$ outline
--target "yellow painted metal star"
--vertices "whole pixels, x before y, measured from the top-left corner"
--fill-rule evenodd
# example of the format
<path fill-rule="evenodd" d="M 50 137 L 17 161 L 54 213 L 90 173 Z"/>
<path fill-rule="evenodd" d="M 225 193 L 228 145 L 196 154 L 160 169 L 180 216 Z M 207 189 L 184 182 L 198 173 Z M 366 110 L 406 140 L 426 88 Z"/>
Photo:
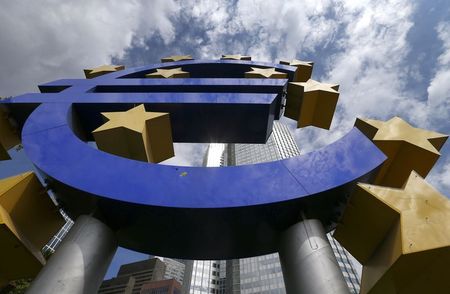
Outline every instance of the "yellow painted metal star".
<path fill-rule="evenodd" d="M 363 264 L 363 275 L 360 293 L 394 293 L 403 294 L 436 293 L 446 293 L 450 287 L 450 282 L 447 271 L 450 260 L 450 201 L 422 179 L 416 172 L 412 172 L 408 178 L 404 187 L 400 189 L 364 184 L 359 184 L 355 192 L 351 197 L 341 222 L 336 229 L 334 236 L 349 252 Z"/>
<path fill-rule="evenodd" d="M 148 74 L 145 75 L 146 78 L 189 78 L 190 75 L 189 72 L 184 71 L 183 72 L 181 67 L 177 67 L 179 68 L 167 69 L 156 69 L 156 72 Z"/>
<path fill-rule="evenodd" d="M 248 56 L 237 54 L 233 55 L 222 55 L 221 60 L 251 60 L 251 56 Z"/>
<path fill-rule="evenodd" d="M 132 159 L 157 163 L 174 156 L 171 125 L 170 118 L 168 113 L 152 112 L 146 112 L 143 104 L 124 112 L 108 112 L 102 113 L 107 122 L 92 132 L 99 149 L 109 153 Z"/>
<path fill-rule="evenodd" d="M 172 55 L 174 56 L 170 56 L 162 58 L 161 57 L 161 62 L 172 62 L 188 60 L 193 60 L 192 56 L 190 55 Z"/>
<path fill-rule="evenodd" d="M 121 70 L 123 70 L 125 67 L 122 65 L 103 65 L 98 67 L 90 69 L 84 69 L 84 73 L 87 79 L 95 78 L 95 77 L 114 72 Z"/>
<path fill-rule="evenodd" d="M 293 119 L 297 121 L 297 127 L 315 126 L 320 128 L 329 129 L 332 121 L 339 96 L 339 85 L 323 83 L 310 79 L 306 82 L 289 82 L 288 89 L 285 112 L 284 115 L 289 118 Z"/>
<path fill-rule="evenodd" d="M 314 63 L 310 61 L 304 61 L 296 59 L 294 59 L 290 61 L 286 60 L 280 60 L 280 64 L 288 65 L 297 67 L 297 69 L 295 73 L 293 81 L 296 82 L 304 82 L 308 81 L 311 77 Z"/>
<path fill-rule="evenodd" d="M 168 113 L 150 112 L 146 112 L 143 104 L 140 105 L 129 110 L 124 112 L 105 112 L 101 113 L 108 121 L 94 131 L 94 132 L 98 132 L 103 131 L 108 129 L 112 129 L 122 127 L 135 131 L 140 132 L 145 128 L 146 121 L 166 115 Z"/>
<path fill-rule="evenodd" d="M 245 77 L 248 78 L 287 78 L 287 74 L 282 72 L 276 71 L 275 68 L 259 68 L 251 67 L 251 71 L 245 73 Z"/>
<path fill-rule="evenodd" d="M 427 175 L 441 154 L 439 152 L 449 136 L 432 131 L 416 128 L 406 122 L 397 116 L 385 122 L 377 120 L 367 119 L 356 119 L 355 126 L 377 145 L 377 147 L 385 153 L 388 159 L 381 168 L 374 181 L 375 184 L 384 185 L 394 187 L 401 187 L 413 169 L 423 177 Z"/>
<path fill-rule="evenodd" d="M 339 85 L 337 84 L 332 84 L 319 82 L 315 80 L 310 79 L 306 82 L 298 83 L 301 84 L 304 88 L 304 92 L 323 91 L 332 93 L 336 93 L 339 89 Z"/>
<path fill-rule="evenodd" d="M 63 218 L 35 174 L 32 172 L 25 173 L 0 180 L 0 258 L 1 262 L 0 271 L 0 281 L 9 281 L 21 278 L 31 278 L 37 275 L 39 271 L 45 263 L 45 259 L 41 252 L 42 247 L 55 235 L 64 223 Z"/>

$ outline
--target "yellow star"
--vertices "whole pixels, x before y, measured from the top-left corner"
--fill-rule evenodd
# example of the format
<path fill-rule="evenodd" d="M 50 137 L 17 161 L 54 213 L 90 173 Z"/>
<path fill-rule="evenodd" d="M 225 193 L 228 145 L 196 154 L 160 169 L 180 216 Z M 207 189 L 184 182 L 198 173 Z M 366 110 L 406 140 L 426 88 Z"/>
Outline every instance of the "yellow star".
<path fill-rule="evenodd" d="M 288 89 L 285 112 L 284 115 L 289 118 L 293 119 L 297 121 L 297 127 L 315 126 L 320 128 L 329 129 L 332 121 L 339 96 L 339 85 L 333 84 L 321 83 L 310 78 L 307 82 L 289 82 Z"/>
<path fill-rule="evenodd" d="M 356 119 L 355 126 L 377 145 L 377 147 L 385 153 L 388 158 L 379 171 L 373 183 L 383 185 L 394 187 L 401 187 L 413 169 L 423 177 L 427 175 L 436 162 L 440 155 L 439 151 L 446 141 L 448 136 L 443 134 L 413 127 L 399 117 L 395 117 L 385 122 L 369 119 Z"/>
<path fill-rule="evenodd" d="M 298 84 L 304 87 L 304 92 L 323 91 L 333 93 L 339 93 L 337 92 L 339 89 L 339 85 L 337 84 L 322 83 L 315 80 L 310 79 L 306 82 L 294 83 L 291 84 Z"/>
<path fill-rule="evenodd" d="M 189 72 L 182 71 L 182 67 L 177 67 L 179 68 L 167 69 L 156 69 L 156 72 L 148 74 L 145 75 L 146 78 L 189 78 L 190 75 Z"/>
<path fill-rule="evenodd" d="M 98 148 L 106 152 L 132 159 L 157 163 L 174 156 L 170 118 L 168 113 L 152 112 L 146 112 L 143 104 L 124 112 L 106 112 L 101 114 L 108 121 L 92 132 L 94 136 Z"/>
<path fill-rule="evenodd" d="M 161 62 L 172 62 L 188 60 L 193 60 L 192 56 L 190 55 L 172 55 L 174 56 L 170 56 L 162 58 L 161 57 Z"/>
<path fill-rule="evenodd" d="M 251 60 L 251 56 L 245 56 L 243 55 L 237 54 L 235 55 L 222 55 L 221 60 Z"/>
<path fill-rule="evenodd" d="M 98 132 L 110 129 L 122 127 L 138 132 L 142 132 L 145 128 L 147 121 L 156 118 L 169 114 L 168 113 L 150 112 L 146 112 L 143 104 L 140 105 L 129 110 L 124 112 L 105 112 L 101 113 L 103 117 L 109 120 L 93 132 Z"/>
<path fill-rule="evenodd" d="M 103 65 L 98 67 L 90 69 L 84 69 L 84 72 L 87 79 L 95 78 L 95 77 L 99 76 L 113 72 L 120 71 L 118 70 L 123 70 L 125 67 L 122 65 Z"/>
<path fill-rule="evenodd" d="M 287 78 L 287 74 L 285 73 L 279 72 L 274 69 L 276 68 L 257 68 L 251 67 L 251 71 L 245 73 L 245 77 L 248 78 Z"/>
<path fill-rule="evenodd" d="M 280 64 L 288 65 L 297 67 L 296 73 L 295 73 L 293 81 L 296 82 L 304 82 L 308 81 L 311 77 L 314 63 L 310 61 L 304 61 L 296 59 L 294 59 L 290 61 L 286 60 L 280 60 Z"/>
<path fill-rule="evenodd" d="M 46 262 L 41 252 L 42 247 L 46 244 L 51 237 L 55 235 L 64 223 L 64 220 L 57 208 L 35 174 L 32 172 L 25 172 L 25 173 L 0 180 L 0 259 L 2 263 L 0 274 L 0 281 L 10 281 L 29 276 L 35 276 Z"/>
<path fill-rule="evenodd" d="M 416 172 L 412 172 L 402 189 L 383 187 L 360 183 L 350 199 L 341 221 L 337 227 L 334 236 L 348 251 L 364 265 L 361 293 L 447 293 L 450 286 L 447 269 L 450 258 L 450 201 L 422 179 Z"/>

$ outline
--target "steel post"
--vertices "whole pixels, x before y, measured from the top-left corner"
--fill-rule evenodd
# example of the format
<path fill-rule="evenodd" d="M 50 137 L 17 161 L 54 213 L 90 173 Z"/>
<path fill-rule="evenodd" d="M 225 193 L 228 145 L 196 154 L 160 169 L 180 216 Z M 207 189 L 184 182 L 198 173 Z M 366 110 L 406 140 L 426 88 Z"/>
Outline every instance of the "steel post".
<path fill-rule="evenodd" d="M 26 294 L 58 294 L 56 293 L 74 294 L 97 293 L 105 274 L 118 246 L 114 232 L 107 226 L 95 218 L 90 216 L 83 215 L 79 217 L 61 244 L 35 279 Z"/>
<path fill-rule="evenodd" d="M 349 294 L 349 290 L 321 223 L 319 220 L 312 219 L 302 221 L 292 226 L 282 234 L 279 253 L 285 284 L 287 294 Z"/>

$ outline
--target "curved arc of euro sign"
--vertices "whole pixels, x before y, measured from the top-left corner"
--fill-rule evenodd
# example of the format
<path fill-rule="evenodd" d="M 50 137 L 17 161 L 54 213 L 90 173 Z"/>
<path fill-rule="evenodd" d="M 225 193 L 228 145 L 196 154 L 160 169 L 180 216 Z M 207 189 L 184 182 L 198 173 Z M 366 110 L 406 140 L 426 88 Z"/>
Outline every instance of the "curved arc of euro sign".
<path fill-rule="evenodd" d="M 22 140 L 26 153 L 35 165 L 52 180 L 52 187 L 61 203 L 73 217 L 94 211 L 109 225 L 115 229 L 121 246 L 146 253 L 190 259 L 224 259 L 259 255 L 277 251 L 279 234 L 298 221 L 301 212 L 307 217 L 319 219 L 331 229 L 338 216 L 340 204 L 345 203 L 346 197 L 358 181 L 369 181 L 371 176 L 386 159 L 385 155 L 355 127 L 339 140 L 319 150 L 300 156 L 272 162 L 232 167 L 192 167 L 168 166 L 141 162 L 112 155 L 93 148 L 81 140 L 76 134 L 74 115 L 75 102 L 61 100 L 56 102 L 43 102 L 28 118 L 22 130 Z"/>

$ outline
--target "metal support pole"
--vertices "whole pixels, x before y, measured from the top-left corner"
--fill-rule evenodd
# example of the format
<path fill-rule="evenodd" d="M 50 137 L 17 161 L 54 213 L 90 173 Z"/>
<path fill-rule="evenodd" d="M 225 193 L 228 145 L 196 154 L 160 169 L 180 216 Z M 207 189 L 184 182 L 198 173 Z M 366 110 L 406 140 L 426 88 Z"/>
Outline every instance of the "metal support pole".
<path fill-rule="evenodd" d="M 83 215 L 79 217 L 63 241 L 33 282 L 26 294 L 58 294 L 56 293 L 74 294 L 97 293 L 105 274 L 118 246 L 114 232 L 107 226 L 95 218 L 90 216 Z"/>
<path fill-rule="evenodd" d="M 286 290 L 287 294 L 348 294 L 350 293 L 339 266 L 328 240 L 321 222 L 313 219 L 314 220 L 304 220 L 292 226 L 283 233 L 281 240 L 279 253 Z"/>

